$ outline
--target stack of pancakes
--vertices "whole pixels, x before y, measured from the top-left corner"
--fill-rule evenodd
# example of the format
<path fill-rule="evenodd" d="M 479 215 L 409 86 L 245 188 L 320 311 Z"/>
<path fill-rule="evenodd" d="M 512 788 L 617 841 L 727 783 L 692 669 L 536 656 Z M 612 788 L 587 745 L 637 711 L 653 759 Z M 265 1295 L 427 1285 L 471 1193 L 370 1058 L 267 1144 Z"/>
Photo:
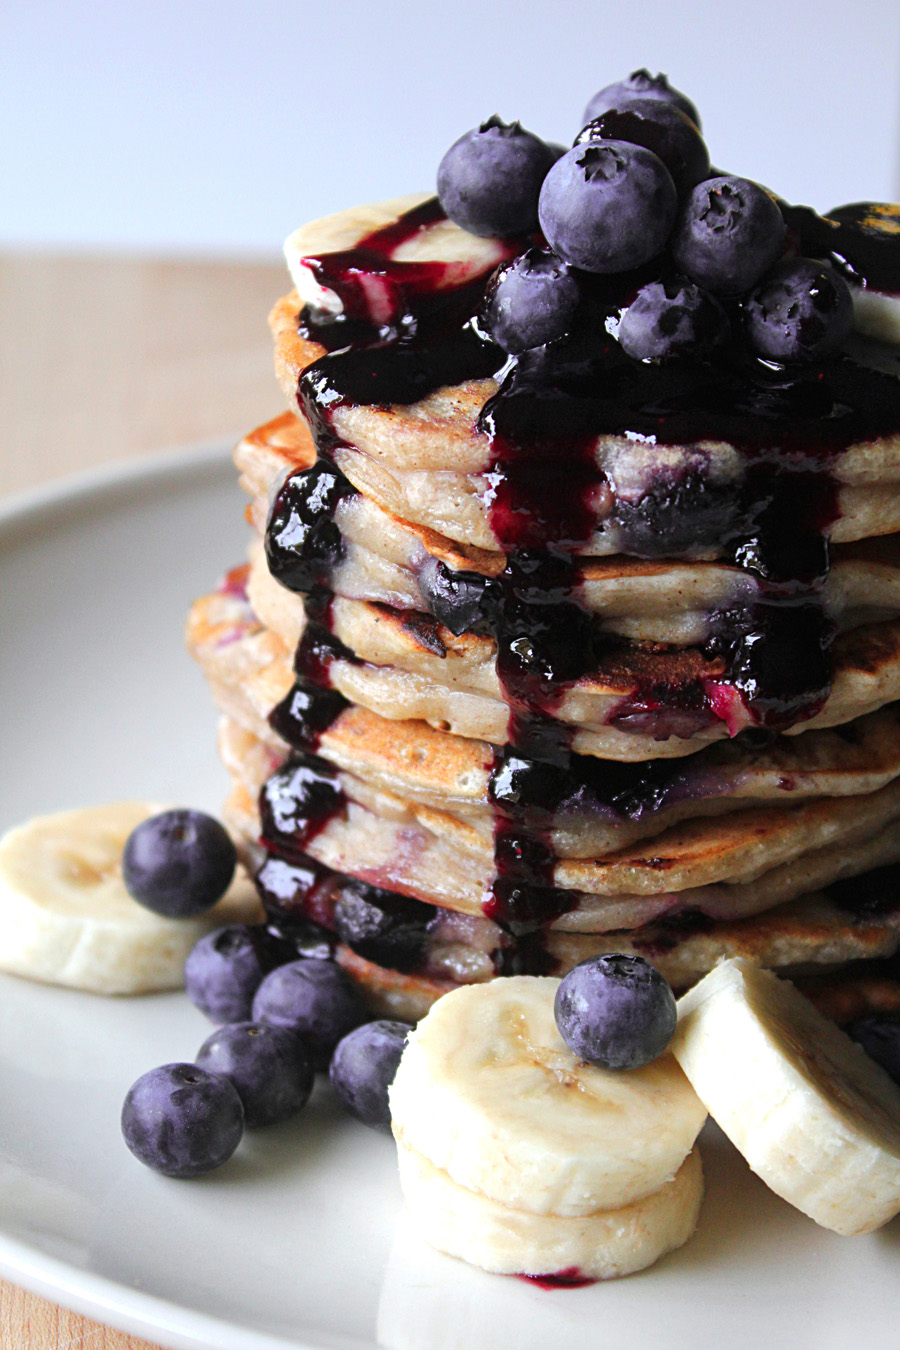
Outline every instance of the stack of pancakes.
<path fill-rule="evenodd" d="M 221 710 L 220 751 L 234 782 L 225 817 L 243 841 L 271 919 L 283 929 L 327 928 L 338 960 L 363 986 L 375 1011 L 416 1018 L 448 988 L 509 973 L 563 973 L 585 957 L 612 950 L 643 955 L 681 990 L 729 955 L 798 974 L 879 973 L 900 944 L 900 532 L 900 386 L 875 349 L 839 358 L 823 380 L 750 387 L 729 372 L 724 412 L 721 384 L 653 371 L 605 372 L 614 398 L 503 357 L 480 333 L 448 334 L 446 312 L 409 339 L 357 320 L 347 290 L 339 323 L 290 294 L 272 311 L 277 370 L 290 410 L 244 438 L 235 452 L 255 534 L 248 562 L 192 608 L 187 639 Z M 317 277 L 347 275 L 347 249 L 331 272 L 316 258 Z"/>

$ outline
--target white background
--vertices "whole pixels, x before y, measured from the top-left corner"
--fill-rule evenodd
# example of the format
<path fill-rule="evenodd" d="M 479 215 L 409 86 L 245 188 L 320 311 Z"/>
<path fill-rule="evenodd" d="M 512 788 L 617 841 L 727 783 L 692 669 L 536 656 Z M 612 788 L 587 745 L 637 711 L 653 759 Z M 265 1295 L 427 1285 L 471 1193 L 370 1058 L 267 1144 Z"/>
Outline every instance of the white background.
<path fill-rule="evenodd" d="M 895 198 L 900 184 L 900 3 L 896 0 L 507 0 L 319 0 L 0 0 L 0 244 L 274 256 L 287 232 L 302 220 L 358 202 L 431 187 L 440 155 L 459 134 L 495 111 L 555 140 L 572 141 L 585 103 L 596 90 L 641 65 L 663 71 L 699 105 L 714 165 L 758 179 L 786 197 L 825 209 L 849 200 Z"/>

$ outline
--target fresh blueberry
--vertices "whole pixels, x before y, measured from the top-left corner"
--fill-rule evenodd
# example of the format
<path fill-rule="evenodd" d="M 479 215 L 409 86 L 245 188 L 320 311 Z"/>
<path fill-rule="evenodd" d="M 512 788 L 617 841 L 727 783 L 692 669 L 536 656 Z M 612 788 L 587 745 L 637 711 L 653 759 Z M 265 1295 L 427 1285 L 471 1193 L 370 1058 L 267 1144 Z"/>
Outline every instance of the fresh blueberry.
<path fill-rule="evenodd" d="M 590 958 L 577 965 L 562 979 L 555 998 L 554 1013 L 559 1031 L 567 1045 L 583 1060 L 612 1069 L 637 1068 L 654 1060 L 666 1049 L 674 1032 L 677 1016 L 675 999 L 670 987 L 655 968 L 639 957 L 614 954 Z"/>
<path fill-rule="evenodd" d="M 330 1083 L 343 1106 L 366 1125 L 383 1130 L 390 1130 L 388 1090 L 395 1076 L 409 1034 L 413 1028 L 409 1023 L 379 1019 L 361 1026 L 342 1039 L 335 1050 L 329 1069 Z"/>
<path fill-rule="evenodd" d="M 366 960 L 402 972 L 412 971 L 421 963 L 428 927 L 436 913 L 435 907 L 420 901 L 357 881 L 347 881 L 341 888 L 334 907 L 334 925 L 340 940 Z"/>
<path fill-rule="evenodd" d="M 900 1014 L 870 1014 L 853 1022 L 845 1028 L 846 1033 L 864 1049 L 866 1053 L 882 1067 L 894 1081 L 900 1084 Z"/>
<path fill-rule="evenodd" d="M 310 468 L 294 472 L 288 476 L 272 502 L 265 533 L 265 549 L 269 572 L 288 590 L 307 593 L 314 585 L 326 583 L 332 569 L 342 557 L 343 545 L 340 530 L 333 518 L 335 510 L 342 498 L 352 494 L 353 490 L 345 478 L 334 468 L 319 461 Z"/>
<path fill-rule="evenodd" d="M 783 248 L 786 231 L 785 223 L 776 201 L 764 188 L 746 179 L 722 176 L 699 183 L 688 197 L 672 238 L 672 251 L 679 268 L 700 285 L 718 294 L 737 295 L 750 290 L 776 260 Z"/>
<path fill-rule="evenodd" d="M 341 968 L 332 962 L 302 959 L 277 968 L 265 977 L 257 992 L 252 1005 L 252 1021 L 290 1028 L 302 1036 L 311 1049 L 314 1069 L 326 1070 L 334 1048 L 340 1039 L 364 1020 L 365 1009 L 359 992 Z"/>
<path fill-rule="evenodd" d="M 299 1112 L 309 1100 L 314 1083 L 314 1074 L 308 1050 L 300 1037 L 289 1028 L 244 1020 L 218 1029 L 202 1045 L 195 1061 L 202 1069 L 225 1076 L 237 1090 L 243 1107 L 245 1124 L 253 1128 L 281 1122 Z"/>
<path fill-rule="evenodd" d="M 194 810 L 176 809 L 149 818 L 137 826 L 126 841 L 122 861 L 123 880 L 130 896 L 160 915 L 176 918 L 190 917 L 208 910 L 222 897 L 232 880 L 236 864 L 236 848 L 222 825 L 210 816 Z"/>
<path fill-rule="evenodd" d="M 188 997 L 212 1021 L 222 1023 L 242 1021 L 249 1017 L 254 994 L 265 975 L 272 969 L 295 958 L 294 950 L 271 934 L 265 925 L 242 925 L 235 924 L 219 928 L 201 938 L 188 955 L 184 968 L 185 986 Z"/>
<path fill-rule="evenodd" d="M 540 195 L 539 212 L 541 228 L 550 246 L 566 262 L 590 272 L 607 273 L 630 270 L 652 259 L 665 245 L 677 214 L 677 196 L 672 178 L 661 159 L 641 146 L 619 140 L 576 146 L 555 163 L 545 179 Z"/>
<path fill-rule="evenodd" d="M 580 144 L 619 140 L 641 145 L 659 157 L 670 172 L 680 198 L 709 175 L 710 165 L 708 151 L 695 123 L 675 104 L 649 99 L 638 99 L 605 112 L 586 125 L 577 138 L 575 144 Z"/>
<path fill-rule="evenodd" d="M 700 129 L 700 119 L 696 107 L 688 98 L 670 85 L 665 74 L 651 75 L 648 70 L 642 68 L 633 72 L 623 81 L 604 87 L 591 99 L 585 110 L 582 125 L 586 125 L 606 112 L 636 99 L 661 101 L 676 106 Z"/>
<path fill-rule="evenodd" d="M 122 1133 L 129 1149 L 145 1165 L 168 1176 L 183 1178 L 195 1176 L 217 1168 L 232 1155 L 241 1139 L 244 1122 L 244 1112 L 238 1092 L 227 1078 L 192 1064 L 174 1063 L 151 1070 L 136 1081 L 126 1095 L 121 1116 Z"/>
<path fill-rule="evenodd" d="M 682 277 L 670 280 L 653 282 L 643 287 L 622 314 L 615 335 L 628 356 L 641 361 L 662 361 L 680 355 L 703 355 L 722 343 L 728 336 L 729 322 L 725 311 L 712 295 Z"/>
<path fill-rule="evenodd" d="M 476 573 L 453 570 L 438 559 L 429 554 L 419 572 L 419 584 L 424 599 L 430 611 L 437 620 L 457 636 L 474 627 L 484 619 L 484 601 L 489 584 L 488 579 Z"/>
<path fill-rule="evenodd" d="M 831 267 L 805 258 L 795 258 L 780 262 L 764 278 L 744 303 L 746 332 L 753 347 L 763 357 L 779 361 L 801 361 L 814 360 L 832 354 L 850 334 L 853 320 L 853 305 L 848 285 Z"/>
<path fill-rule="evenodd" d="M 499 269 L 487 291 L 483 318 L 492 339 L 508 353 L 515 354 L 553 341 L 565 335 L 573 320 L 580 301 L 580 288 L 572 269 L 552 252 L 534 247 Z"/>
<path fill-rule="evenodd" d="M 438 169 L 437 188 L 441 204 L 450 219 L 471 233 L 480 236 L 521 234 L 532 230 L 537 226 L 537 203 L 542 181 L 555 158 L 554 151 L 538 137 L 522 128 L 518 121 L 508 125 L 495 115 L 459 138 L 445 154 Z"/>

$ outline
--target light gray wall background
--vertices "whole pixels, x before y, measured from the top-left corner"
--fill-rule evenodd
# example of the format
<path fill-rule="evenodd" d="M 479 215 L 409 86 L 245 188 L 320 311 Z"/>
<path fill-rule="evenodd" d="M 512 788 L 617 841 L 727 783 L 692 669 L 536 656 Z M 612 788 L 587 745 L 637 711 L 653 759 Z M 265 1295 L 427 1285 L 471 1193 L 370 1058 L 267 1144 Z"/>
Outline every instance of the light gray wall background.
<path fill-rule="evenodd" d="M 431 187 L 441 153 L 459 134 L 495 111 L 552 139 L 571 142 L 590 94 L 640 65 L 663 71 L 699 105 L 714 164 L 764 182 L 787 198 L 825 209 L 845 201 L 897 198 L 900 181 L 900 0 L 501 0 L 321 0 L 98 0 L 0 0 L 0 244 L 183 253 L 273 255 L 288 231 L 303 220 L 358 202 Z"/>

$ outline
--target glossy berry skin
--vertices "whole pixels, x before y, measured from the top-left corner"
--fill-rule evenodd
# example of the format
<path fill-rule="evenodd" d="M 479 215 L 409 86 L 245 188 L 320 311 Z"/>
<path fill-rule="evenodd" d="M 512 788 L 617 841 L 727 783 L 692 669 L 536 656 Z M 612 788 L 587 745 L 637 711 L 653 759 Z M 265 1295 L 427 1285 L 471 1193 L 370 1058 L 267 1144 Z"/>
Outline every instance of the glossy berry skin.
<path fill-rule="evenodd" d="M 246 1126 L 254 1128 L 282 1122 L 299 1112 L 309 1100 L 314 1083 L 314 1073 L 307 1048 L 299 1037 L 287 1028 L 248 1021 L 242 1021 L 217 1029 L 201 1046 L 196 1061 L 199 1067 L 223 1075 L 233 1084 L 242 1102 Z"/>
<path fill-rule="evenodd" d="M 847 1034 L 862 1047 L 865 1052 L 883 1068 L 894 1081 L 900 1084 L 900 1015 L 881 1015 L 873 1014 L 857 1020 L 844 1028 Z"/>
<path fill-rule="evenodd" d="M 324 1071 L 339 1040 L 364 1020 L 365 1010 L 360 994 L 341 968 L 332 962 L 302 959 L 275 969 L 264 979 L 257 992 L 252 1005 L 252 1021 L 290 1028 L 303 1037 L 310 1049 L 315 1070 Z"/>
<path fill-rule="evenodd" d="M 583 116 L 582 127 L 610 109 L 618 108 L 635 99 L 659 101 L 672 104 L 683 112 L 700 129 L 700 119 L 695 105 L 683 94 L 670 85 L 665 74 L 650 75 L 649 71 L 642 68 L 631 73 L 625 80 L 604 87 L 589 101 Z"/>
<path fill-rule="evenodd" d="M 182 918 L 194 916 L 211 908 L 224 894 L 233 879 L 236 863 L 236 850 L 229 835 L 218 821 L 198 810 L 174 809 L 149 818 L 136 827 L 125 843 L 122 861 L 123 880 L 130 895 L 147 908 L 165 917 Z"/>
<path fill-rule="evenodd" d="M 653 282 L 643 287 L 622 315 L 616 334 L 618 341 L 627 354 L 637 360 L 658 362 L 682 355 L 702 356 L 722 343 L 728 336 L 729 322 L 724 310 L 713 296 L 682 277 L 665 282 Z"/>
<path fill-rule="evenodd" d="M 428 928 L 436 913 L 435 907 L 424 902 L 357 881 L 347 881 L 342 886 L 334 906 L 334 924 L 340 940 L 365 959 L 401 972 L 414 971 L 421 961 Z"/>
<path fill-rule="evenodd" d="M 568 264 L 593 273 L 614 273 L 636 268 L 659 253 L 668 239 L 677 213 L 677 196 L 672 177 L 660 159 L 645 148 L 621 140 L 576 146 L 554 164 L 546 178 L 540 194 L 539 215 L 542 230 L 551 248 Z"/>
<path fill-rule="evenodd" d="M 778 263 L 765 277 L 744 303 L 745 329 L 752 346 L 761 355 L 772 360 L 790 362 L 814 360 L 832 354 L 849 337 L 853 322 L 853 304 L 848 286 L 840 276 L 830 268 L 810 259 L 796 258 Z"/>
<path fill-rule="evenodd" d="M 254 995 L 263 978 L 270 970 L 295 958 L 296 950 L 271 934 L 264 925 L 236 925 L 220 927 L 201 938 L 189 954 L 185 966 L 185 989 L 190 1000 L 211 1020 L 218 1023 L 237 1022 L 249 1017 Z"/>
<path fill-rule="evenodd" d="M 340 529 L 332 517 L 342 499 L 353 494 L 353 489 L 337 470 L 319 461 L 310 468 L 296 471 L 288 476 L 272 502 L 265 532 L 266 558 L 271 575 L 289 590 L 302 593 L 310 590 L 317 584 L 326 584 L 332 570 L 342 558 L 343 545 Z"/>
<path fill-rule="evenodd" d="M 717 294 L 732 296 L 742 294 L 751 289 L 778 258 L 784 246 L 786 230 L 783 218 L 775 200 L 758 184 L 736 177 L 722 176 L 699 183 L 687 199 L 672 238 L 672 252 L 679 269 L 699 285 Z"/>
<path fill-rule="evenodd" d="M 471 233 L 479 236 L 514 235 L 531 231 L 537 226 L 537 203 L 541 184 L 555 157 L 553 149 L 518 123 L 506 124 L 495 115 L 457 140 L 445 154 L 438 169 L 437 188 L 441 205 L 450 219 Z"/>
<path fill-rule="evenodd" d="M 328 1071 L 332 1088 L 344 1107 L 366 1125 L 383 1130 L 390 1130 L 390 1113 L 388 1101 L 388 1090 L 395 1076 L 412 1025 L 400 1021 L 380 1020 L 365 1024 L 342 1039 L 335 1051 Z"/>
<path fill-rule="evenodd" d="M 476 573 L 456 571 L 448 567 L 436 557 L 429 556 L 422 565 L 418 578 L 421 592 L 428 608 L 435 618 L 457 636 L 476 626 L 484 619 L 483 603 L 489 584 L 488 580 Z"/>
<path fill-rule="evenodd" d="M 485 325 L 494 341 L 508 353 L 514 354 L 543 345 L 565 336 L 573 321 L 580 302 L 580 288 L 571 267 L 550 251 L 534 247 L 499 269 L 488 289 L 483 316 Z"/>
<path fill-rule="evenodd" d="M 135 1082 L 126 1096 L 121 1115 L 121 1129 L 128 1148 L 145 1165 L 168 1176 L 180 1178 L 192 1177 L 217 1168 L 232 1155 L 241 1139 L 244 1123 L 244 1112 L 238 1092 L 228 1079 L 192 1064 L 172 1063 L 149 1071 Z"/>
<path fill-rule="evenodd" d="M 614 140 L 620 140 L 643 146 L 661 159 L 671 174 L 680 198 L 709 175 L 710 164 L 708 151 L 695 123 L 675 104 L 649 99 L 638 99 L 606 112 L 586 125 L 576 139 L 575 145 Z"/>
<path fill-rule="evenodd" d="M 656 969 L 640 958 L 616 954 L 590 958 L 576 966 L 563 978 L 557 991 L 554 1008 L 557 1026 L 566 1044 L 582 1060 L 611 1069 L 632 1069 L 651 1062 L 666 1049 L 674 1032 L 677 1016 L 675 999 L 670 987 Z"/>

